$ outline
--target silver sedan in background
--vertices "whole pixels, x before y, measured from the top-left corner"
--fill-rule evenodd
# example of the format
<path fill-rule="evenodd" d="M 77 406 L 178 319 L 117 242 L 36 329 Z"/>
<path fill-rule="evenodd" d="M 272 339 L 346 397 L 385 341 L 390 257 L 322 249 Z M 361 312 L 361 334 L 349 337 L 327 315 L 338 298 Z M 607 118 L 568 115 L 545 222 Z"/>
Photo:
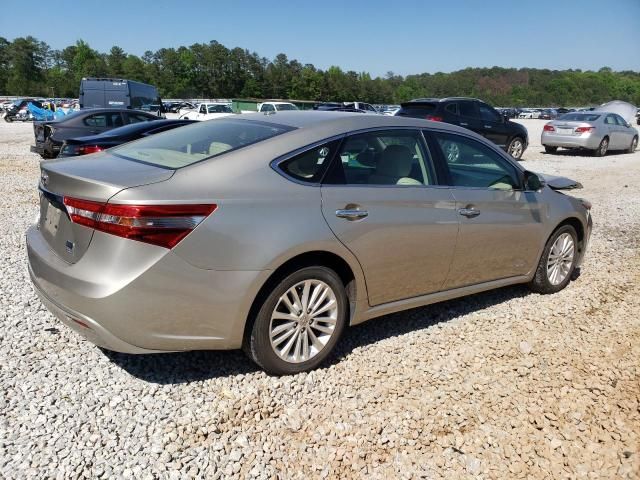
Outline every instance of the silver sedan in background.
<path fill-rule="evenodd" d="M 616 113 L 607 112 L 597 111 L 568 113 L 546 124 L 541 135 L 541 142 L 547 153 L 555 153 L 559 147 L 572 149 L 576 148 L 590 150 L 597 156 L 604 156 L 607 152 L 616 150 L 631 153 L 638 147 L 638 131 L 620 115 Z"/>
<path fill-rule="evenodd" d="M 332 351 L 345 327 L 386 314 L 517 283 L 527 283 L 537 293 L 555 293 L 566 286 L 583 259 L 592 227 L 589 202 L 563 194 L 557 189 L 577 187 L 576 182 L 547 178 L 525 170 L 516 160 L 482 137 L 458 126 L 412 118 L 331 112 L 297 112 L 258 114 L 201 122 L 85 157 L 44 162 L 41 167 L 39 221 L 27 231 L 29 271 L 39 297 L 60 320 L 92 342 L 107 349 L 130 353 L 241 348 L 266 371 L 280 375 L 316 368 Z M 453 145 L 458 153 L 455 157 L 445 155 Z"/>

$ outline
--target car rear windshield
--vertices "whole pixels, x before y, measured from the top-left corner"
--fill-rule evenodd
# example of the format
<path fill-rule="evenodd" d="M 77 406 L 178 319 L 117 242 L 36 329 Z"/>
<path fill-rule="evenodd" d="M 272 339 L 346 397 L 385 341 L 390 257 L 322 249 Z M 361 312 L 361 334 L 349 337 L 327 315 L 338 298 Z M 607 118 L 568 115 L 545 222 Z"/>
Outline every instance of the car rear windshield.
<path fill-rule="evenodd" d="M 276 104 L 275 106 L 276 110 L 280 111 L 297 110 L 299 109 L 294 105 L 292 104 Z"/>
<path fill-rule="evenodd" d="M 122 145 L 111 150 L 114 154 L 128 159 L 142 162 L 165 168 L 176 169 L 187 166 L 206 159 L 262 141 L 292 130 L 292 127 L 264 122 L 232 119 L 218 119 L 210 121 L 201 122 L 181 128 L 172 130 Z"/>
<path fill-rule="evenodd" d="M 559 117 L 558 120 L 573 121 L 592 122 L 597 120 L 601 116 L 596 114 L 576 113 L 568 113 Z"/>
<path fill-rule="evenodd" d="M 436 104 L 432 103 L 416 103 L 415 105 L 409 104 L 402 105 L 400 109 L 396 114 L 398 116 L 417 117 L 422 118 L 427 115 L 434 113 L 436 109 Z"/>

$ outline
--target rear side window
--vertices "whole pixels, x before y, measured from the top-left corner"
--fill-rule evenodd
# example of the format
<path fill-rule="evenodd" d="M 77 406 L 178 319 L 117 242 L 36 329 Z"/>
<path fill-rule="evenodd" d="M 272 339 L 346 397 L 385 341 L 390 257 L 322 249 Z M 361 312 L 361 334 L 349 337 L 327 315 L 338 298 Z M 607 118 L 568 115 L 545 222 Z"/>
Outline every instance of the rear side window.
<path fill-rule="evenodd" d="M 433 177 L 428 156 L 423 147 L 420 133 L 415 131 L 395 131 L 387 131 L 371 132 L 347 137 L 343 142 L 338 155 L 332 163 L 331 170 L 323 183 L 330 184 L 414 186 L 428 185 L 433 184 Z"/>
<path fill-rule="evenodd" d="M 450 103 L 446 105 L 445 110 L 449 113 L 456 115 L 458 115 L 459 114 L 458 107 L 457 103 Z"/>
<path fill-rule="evenodd" d="M 472 102 L 466 101 L 462 101 L 464 102 L 460 102 L 459 107 L 460 111 L 460 115 L 468 117 L 477 118 L 478 114 L 476 109 L 476 105 Z"/>
<path fill-rule="evenodd" d="M 159 119 L 157 118 L 159 117 L 151 117 L 135 113 L 127 113 L 128 120 L 130 124 L 144 122 L 150 121 Z"/>
<path fill-rule="evenodd" d="M 318 183 L 321 179 L 337 149 L 340 142 L 338 139 L 309 149 L 291 158 L 280 163 L 279 166 L 280 170 L 290 177 L 300 181 L 312 183 Z"/>
<path fill-rule="evenodd" d="M 292 127 L 264 122 L 222 118 L 209 122 L 200 122 L 122 145 L 111 150 L 115 154 L 132 160 L 139 161 L 166 168 L 176 169 L 190 165 L 205 159 L 217 156 L 229 151 L 239 149 L 293 130 Z"/>

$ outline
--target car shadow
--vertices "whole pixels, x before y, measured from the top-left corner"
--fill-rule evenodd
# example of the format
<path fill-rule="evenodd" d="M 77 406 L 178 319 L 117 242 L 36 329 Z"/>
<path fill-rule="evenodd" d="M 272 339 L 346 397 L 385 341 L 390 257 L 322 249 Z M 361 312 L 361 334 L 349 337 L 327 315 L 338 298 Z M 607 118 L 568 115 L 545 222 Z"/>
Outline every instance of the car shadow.
<path fill-rule="evenodd" d="M 580 149 L 560 149 L 555 152 L 547 152 L 544 150 L 540 151 L 541 154 L 548 156 L 573 156 L 588 157 L 593 156 L 592 152 L 588 150 Z"/>
<path fill-rule="evenodd" d="M 464 315 L 500 304 L 513 299 L 527 296 L 530 292 L 524 285 L 516 285 L 400 312 L 377 318 L 346 330 L 333 355 L 320 369 L 337 363 L 357 348 L 391 338 L 426 329 L 442 322 L 447 322 Z M 227 351 L 198 351 L 137 355 L 118 353 L 101 349 L 104 355 L 113 363 L 135 377 L 147 382 L 161 384 L 180 384 L 257 372 L 261 369 L 247 358 L 241 350 Z"/>

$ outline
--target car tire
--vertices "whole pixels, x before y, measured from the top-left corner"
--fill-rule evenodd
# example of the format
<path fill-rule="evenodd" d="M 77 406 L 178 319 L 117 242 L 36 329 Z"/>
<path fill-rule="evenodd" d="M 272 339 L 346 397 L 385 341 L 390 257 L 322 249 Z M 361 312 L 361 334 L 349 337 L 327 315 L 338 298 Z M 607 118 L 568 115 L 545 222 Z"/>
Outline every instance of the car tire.
<path fill-rule="evenodd" d="M 578 247 L 577 235 L 573 226 L 569 225 L 563 225 L 554 231 L 548 240 L 539 261 L 533 278 L 529 284 L 529 288 L 536 293 L 545 294 L 555 293 L 565 288 L 570 281 L 574 272 L 578 253 L 577 247 Z"/>
<path fill-rule="evenodd" d="M 339 276 L 331 269 L 319 266 L 301 268 L 280 280 L 267 295 L 256 314 L 243 346 L 246 354 L 267 373 L 274 375 L 287 375 L 311 370 L 318 367 L 331 353 L 341 336 L 347 322 L 349 305 L 345 288 Z M 313 316 L 313 310 L 318 311 L 318 315 Z M 291 309 L 307 311 L 295 312 Z"/>
<path fill-rule="evenodd" d="M 507 151 L 511 156 L 517 160 L 521 159 L 525 149 L 524 144 L 524 140 L 520 137 L 514 137 L 509 143 L 508 148 L 507 146 Z"/>
<path fill-rule="evenodd" d="M 638 143 L 638 136 L 635 136 L 632 140 L 630 147 L 627 149 L 626 153 L 634 153 L 637 147 Z"/>
<path fill-rule="evenodd" d="M 606 135 L 601 141 L 598 147 L 594 152 L 594 156 L 598 157 L 602 157 L 605 156 L 608 150 L 609 146 L 609 139 Z"/>
<path fill-rule="evenodd" d="M 558 148 L 559 147 L 551 146 L 544 146 L 546 154 L 547 153 L 552 154 L 557 152 Z"/>

